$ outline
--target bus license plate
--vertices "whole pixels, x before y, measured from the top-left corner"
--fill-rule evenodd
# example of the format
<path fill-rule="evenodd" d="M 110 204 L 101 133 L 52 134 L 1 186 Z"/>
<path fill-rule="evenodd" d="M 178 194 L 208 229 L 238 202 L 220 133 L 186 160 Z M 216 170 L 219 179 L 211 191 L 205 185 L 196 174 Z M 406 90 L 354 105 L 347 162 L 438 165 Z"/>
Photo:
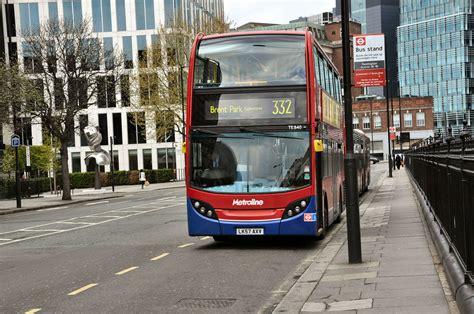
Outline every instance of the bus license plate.
<path fill-rule="evenodd" d="M 262 228 L 237 228 L 236 230 L 236 234 L 239 235 L 264 235 L 264 229 Z"/>

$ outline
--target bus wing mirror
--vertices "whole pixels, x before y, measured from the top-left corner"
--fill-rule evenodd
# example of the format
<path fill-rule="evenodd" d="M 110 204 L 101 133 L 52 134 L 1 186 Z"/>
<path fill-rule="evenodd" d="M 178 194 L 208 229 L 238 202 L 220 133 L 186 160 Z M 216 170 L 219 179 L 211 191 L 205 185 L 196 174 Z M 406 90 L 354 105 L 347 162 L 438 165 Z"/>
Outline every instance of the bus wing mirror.
<path fill-rule="evenodd" d="M 186 142 L 183 142 L 182 145 L 182 153 L 185 154 L 186 154 Z"/>
<path fill-rule="evenodd" d="M 314 140 L 314 146 L 315 152 L 322 152 L 324 151 L 323 142 L 322 140 Z"/>

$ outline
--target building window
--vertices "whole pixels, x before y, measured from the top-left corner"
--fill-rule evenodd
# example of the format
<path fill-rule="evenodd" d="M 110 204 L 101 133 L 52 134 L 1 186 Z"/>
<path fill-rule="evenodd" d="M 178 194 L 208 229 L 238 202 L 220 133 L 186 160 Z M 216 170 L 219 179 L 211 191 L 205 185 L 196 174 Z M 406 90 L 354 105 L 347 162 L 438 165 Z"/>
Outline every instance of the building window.
<path fill-rule="evenodd" d="M 114 167 L 113 169 L 117 171 L 120 170 L 119 167 L 119 156 L 118 151 L 114 150 L 113 153 L 112 162 L 113 160 L 113 167 Z"/>
<path fill-rule="evenodd" d="M 393 126 L 399 128 L 400 126 L 400 115 L 398 114 L 394 114 L 393 117 Z"/>
<path fill-rule="evenodd" d="M 122 114 L 120 113 L 114 113 L 112 114 L 113 120 L 113 128 L 114 144 L 120 145 L 123 144 L 122 125 Z"/>
<path fill-rule="evenodd" d="M 416 120 L 417 126 L 425 126 L 425 113 L 423 112 L 417 112 L 416 115 Z"/>
<path fill-rule="evenodd" d="M 5 4 L 6 15 L 9 23 L 7 23 L 7 33 L 9 37 L 15 37 L 16 35 L 16 28 L 15 15 L 15 11 L 14 4 Z"/>
<path fill-rule="evenodd" d="M 138 170 L 138 163 L 137 150 L 130 150 L 128 151 L 129 163 L 129 170 Z"/>
<path fill-rule="evenodd" d="M 75 105 L 81 108 L 86 108 L 88 100 L 87 89 L 87 80 L 84 78 L 70 78 L 68 81 L 68 94 L 69 100 L 68 104 Z"/>
<path fill-rule="evenodd" d="M 381 118 L 381 116 L 377 115 L 373 117 L 374 123 L 374 128 L 376 129 L 380 129 L 382 125 Z"/>
<path fill-rule="evenodd" d="M 370 129 L 371 127 L 370 117 L 366 116 L 364 116 L 363 119 L 363 129 Z"/>
<path fill-rule="evenodd" d="M 64 21 L 68 20 L 68 21 L 73 23 L 73 25 L 79 25 L 82 21 L 82 7 L 81 0 L 64 0 L 63 3 L 63 11 Z"/>
<path fill-rule="evenodd" d="M 88 127 L 88 115 L 79 115 L 79 119 L 80 137 L 80 145 L 83 146 L 88 146 L 88 142 L 86 136 L 85 138 L 84 129 L 87 125 Z"/>
<path fill-rule="evenodd" d="M 57 2 L 48 2 L 48 9 L 49 19 L 52 20 L 57 20 L 59 19 L 58 10 Z"/>
<path fill-rule="evenodd" d="M 412 113 L 404 113 L 404 127 L 412 127 Z"/>
<path fill-rule="evenodd" d="M 114 51 L 113 40 L 110 36 L 109 38 L 104 38 L 103 40 L 104 52 L 105 66 L 107 70 L 113 70 L 114 66 Z"/>
<path fill-rule="evenodd" d="M 175 13 L 174 0 L 165 0 L 164 3 L 165 24 L 166 27 L 171 27 L 173 22 L 175 18 Z"/>
<path fill-rule="evenodd" d="M 31 47 L 29 44 L 23 43 L 22 48 L 23 46 L 23 60 L 24 70 L 25 72 L 30 74 L 35 73 L 42 73 L 43 71 L 43 67 L 41 63 L 41 59 L 40 58 L 36 58 L 34 57 L 35 53 L 39 53 L 38 52 L 32 51 Z"/>
<path fill-rule="evenodd" d="M 132 44 L 132 40 L 131 36 L 126 36 L 122 38 L 123 44 L 123 45 L 124 65 L 126 69 L 132 69 L 133 67 L 133 57 Z"/>
<path fill-rule="evenodd" d="M 94 32 L 108 32 L 112 31 L 111 22 L 111 15 L 110 0 L 92 0 L 92 12 L 93 24 Z"/>
<path fill-rule="evenodd" d="M 147 47 L 146 36 L 144 35 L 140 35 L 142 36 L 137 36 L 137 41 L 138 57 L 138 61 L 139 67 L 147 67 L 147 60 L 146 51 Z"/>
<path fill-rule="evenodd" d="M 136 26 L 137 30 L 151 29 L 155 29 L 154 8 L 154 4 L 153 0 L 135 0 L 136 20 Z"/>
<path fill-rule="evenodd" d="M 116 106 L 115 89 L 115 81 L 114 76 L 99 76 L 96 78 L 97 86 L 97 103 L 99 108 L 108 108 Z"/>
<path fill-rule="evenodd" d="M 121 106 L 124 107 L 130 106 L 130 82 L 129 75 L 121 75 L 120 80 L 120 84 L 121 92 L 120 90 L 121 96 Z"/>
<path fill-rule="evenodd" d="M 27 145 L 31 144 L 32 134 L 32 129 L 31 118 L 24 118 L 18 117 L 20 118 L 16 118 L 16 124 L 18 128 L 20 131 L 20 137 L 21 145 Z"/>
<path fill-rule="evenodd" d="M 128 144 L 146 143 L 146 137 L 145 116 L 145 112 L 131 112 L 127 114 L 127 122 L 128 140 Z"/>
<path fill-rule="evenodd" d="M 81 159 L 80 152 L 73 152 L 72 154 L 71 152 L 72 166 L 72 172 L 81 172 Z"/>
<path fill-rule="evenodd" d="M 158 148 L 157 151 L 158 165 L 158 169 L 176 169 L 176 164 L 175 149 L 173 148 Z"/>
<path fill-rule="evenodd" d="M 126 24 L 125 5 L 125 0 L 116 0 L 116 4 L 117 24 L 117 30 L 120 31 L 125 31 L 126 29 Z"/>
<path fill-rule="evenodd" d="M 100 144 L 103 145 L 108 145 L 108 129 L 107 114 L 99 114 L 98 117 L 98 124 L 99 122 L 98 129 L 102 136 L 102 140 Z"/>
<path fill-rule="evenodd" d="M 353 117 L 353 129 L 359 129 L 359 121 L 358 117 Z"/>
<path fill-rule="evenodd" d="M 152 150 L 150 149 L 144 149 L 143 152 L 143 168 L 146 169 L 153 169 L 152 164 Z"/>
<path fill-rule="evenodd" d="M 27 34 L 32 33 L 38 30 L 40 25 L 39 18 L 38 3 L 19 3 L 20 13 L 20 20 L 21 30 L 24 35 Z"/>

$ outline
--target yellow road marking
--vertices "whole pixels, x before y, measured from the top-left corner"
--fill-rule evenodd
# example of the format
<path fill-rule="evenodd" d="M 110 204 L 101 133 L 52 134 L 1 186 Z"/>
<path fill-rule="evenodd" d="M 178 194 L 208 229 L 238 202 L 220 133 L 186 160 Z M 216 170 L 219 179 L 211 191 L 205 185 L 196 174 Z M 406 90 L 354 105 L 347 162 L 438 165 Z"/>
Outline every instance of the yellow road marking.
<path fill-rule="evenodd" d="M 151 261 L 155 261 L 165 257 L 171 253 L 164 253 L 151 259 Z"/>
<path fill-rule="evenodd" d="M 129 272 L 134 270 L 140 267 L 136 266 L 135 266 L 133 267 L 128 268 L 116 273 L 115 275 L 122 275 Z"/>
<path fill-rule="evenodd" d="M 98 285 L 97 283 L 93 283 L 88 285 L 87 285 L 74 291 L 69 293 L 68 295 L 71 296 L 73 296 L 85 291 L 93 287 Z"/>
<path fill-rule="evenodd" d="M 183 248 L 194 245 L 194 243 L 188 243 L 186 244 L 184 244 L 177 247 L 179 248 Z"/>
<path fill-rule="evenodd" d="M 33 314 L 38 312 L 42 309 L 40 308 L 35 308 L 37 309 L 32 309 L 28 311 L 25 312 L 25 314 Z"/>
<path fill-rule="evenodd" d="M 200 239 L 201 240 L 207 240 L 211 238 L 210 236 L 207 236 Z"/>

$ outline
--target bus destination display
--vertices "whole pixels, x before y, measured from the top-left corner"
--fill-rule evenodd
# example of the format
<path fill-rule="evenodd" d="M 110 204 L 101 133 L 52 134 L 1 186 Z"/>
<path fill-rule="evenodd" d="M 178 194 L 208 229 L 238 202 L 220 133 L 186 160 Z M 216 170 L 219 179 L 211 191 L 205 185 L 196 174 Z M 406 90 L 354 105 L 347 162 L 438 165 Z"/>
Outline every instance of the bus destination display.
<path fill-rule="evenodd" d="M 209 100 L 205 101 L 205 116 L 206 120 L 235 120 L 258 119 L 282 119 L 295 118 L 295 98 L 283 97 L 281 98 L 264 98 L 242 99 L 231 99 Z"/>

